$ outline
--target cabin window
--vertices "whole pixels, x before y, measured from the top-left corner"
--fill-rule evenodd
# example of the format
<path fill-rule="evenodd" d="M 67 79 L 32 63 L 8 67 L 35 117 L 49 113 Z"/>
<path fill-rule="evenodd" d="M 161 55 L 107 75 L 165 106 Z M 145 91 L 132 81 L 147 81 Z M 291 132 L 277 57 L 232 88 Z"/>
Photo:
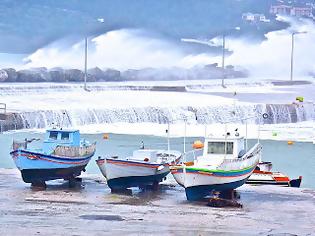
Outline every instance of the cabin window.
<path fill-rule="evenodd" d="M 69 133 L 61 133 L 61 140 L 69 140 Z"/>
<path fill-rule="evenodd" d="M 54 131 L 51 131 L 49 135 L 49 139 L 53 139 L 56 140 L 58 136 L 58 132 Z"/>
<path fill-rule="evenodd" d="M 225 154 L 225 147 L 226 149 L 226 154 L 233 154 L 233 142 L 208 142 L 208 154 Z"/>

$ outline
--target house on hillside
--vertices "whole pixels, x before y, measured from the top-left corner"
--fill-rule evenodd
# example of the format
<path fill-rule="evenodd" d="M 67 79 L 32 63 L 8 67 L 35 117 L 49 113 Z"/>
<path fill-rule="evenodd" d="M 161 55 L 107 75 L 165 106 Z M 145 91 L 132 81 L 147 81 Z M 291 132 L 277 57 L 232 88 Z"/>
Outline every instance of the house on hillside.
<path fill-rule="evenodd" d="M 248 22 L 254 23 L 263 22 L 270 22 L 270 20 L 266 18 L 267 17 L 263 14 L 256 14 L 248 12 L 249 13 L 243 13 L 242 15 L 242 19 Z"/>
<path fill-rule="evenodd" d="M 313 13 L 313 8 L 311 5 L 299 6 L 280 5 L 272 5 L 270 8 L 270 14 L 274 14 L 287 15 L 299 17 L 310 17 L 312 18 L 313 16 L 312 11 Z"/>
<path fill-rule="evenodd" d="M 275 16 L 275 14 L 286 15 L 290 15 L 291 9 L 293 7 L 286 5 L 272 5 L 270 8 L 270 14 L 274 14 Z"/>
<path fill-rule="evenodd" d="M 302 17 L 304 16 L 307 17 L 311 17 L 313 16 L 312 12 L 312 8 L 310 7 L 293 7 L 291 10 L 291 14 L 289 15 L 293 16 Z"/>

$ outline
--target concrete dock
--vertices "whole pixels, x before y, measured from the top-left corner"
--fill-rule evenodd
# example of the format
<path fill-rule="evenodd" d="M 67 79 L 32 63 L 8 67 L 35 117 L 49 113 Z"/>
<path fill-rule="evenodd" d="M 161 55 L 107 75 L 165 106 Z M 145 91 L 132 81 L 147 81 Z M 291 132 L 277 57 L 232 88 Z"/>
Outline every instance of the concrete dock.
<path fill-rule="evenodd" d="M 17 170 L 13 169 L 0 169 L 0 235 L 71 235 L 75 236 L 82 235 L 127 235 L 315 235 L 315 190 L 306 189 L 284 188 L 273 186 L 242 186 L 238 191 L 243 208 L 213 208 L 206 206 L 205 202 L 194 203 L 186 202 L 184 190 L 171 182 L 162 185 L 159 191 L 155 192 L 148 191 L 144 192 L 137 190 L 131 195 L 125 195 L 111 194 L 102 175 L 84 175 L 82 184 L 73 189 L 69 189 L 64 181 L 49 182 L 48 187 L 45 191 L 36 191 L 31 189 L 29 185 L 23 182 Z"/>

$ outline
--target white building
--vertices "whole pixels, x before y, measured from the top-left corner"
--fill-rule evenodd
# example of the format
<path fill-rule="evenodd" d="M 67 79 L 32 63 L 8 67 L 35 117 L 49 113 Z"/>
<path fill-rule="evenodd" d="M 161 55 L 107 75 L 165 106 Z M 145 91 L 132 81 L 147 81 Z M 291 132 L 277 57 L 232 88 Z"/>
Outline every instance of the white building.
<path fill-rule="evenodd" d="M 312 6 L 306 6 L 302 7 L 283 5 L 275 5 L 270 7 L 270 13 L 273 14 L 278 14 L 294 16 L 301 17 L 313 17 L 312 10 Z"/>
<path fill-rule="evenodd" d="M 242 15 L 242 19 L 246 21 L 255 23 L 260 22 L 270 22 L 270 20 L 266 18 L 264 14 L 256 14 L 248 12 L 249 13 L 243 13 Z"/>

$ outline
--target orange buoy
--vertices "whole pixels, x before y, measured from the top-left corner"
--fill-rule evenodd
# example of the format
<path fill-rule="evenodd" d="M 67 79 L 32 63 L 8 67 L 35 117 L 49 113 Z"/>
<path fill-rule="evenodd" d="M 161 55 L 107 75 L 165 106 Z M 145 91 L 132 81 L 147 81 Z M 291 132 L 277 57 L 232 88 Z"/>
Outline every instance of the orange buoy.
<path fill-rule="evenodd" d="M 202 149 L 204 146 L 203 142 L 199 141 L 201 140 L 196 140 L 195 142 L 194 140 L 193 147 L 195 149 Z"/>
<path fill-rule="evenodd" d="M 287 144 L 289 145 L 293 145 L 295 143 L 292 141 L 288 141 Z"/>
<path fill-rule="evenodd" d="M 109 139 L 109 135 L 107 134 L 103 134 L 103 139 L 107 139 L 105 140 Z"/>

